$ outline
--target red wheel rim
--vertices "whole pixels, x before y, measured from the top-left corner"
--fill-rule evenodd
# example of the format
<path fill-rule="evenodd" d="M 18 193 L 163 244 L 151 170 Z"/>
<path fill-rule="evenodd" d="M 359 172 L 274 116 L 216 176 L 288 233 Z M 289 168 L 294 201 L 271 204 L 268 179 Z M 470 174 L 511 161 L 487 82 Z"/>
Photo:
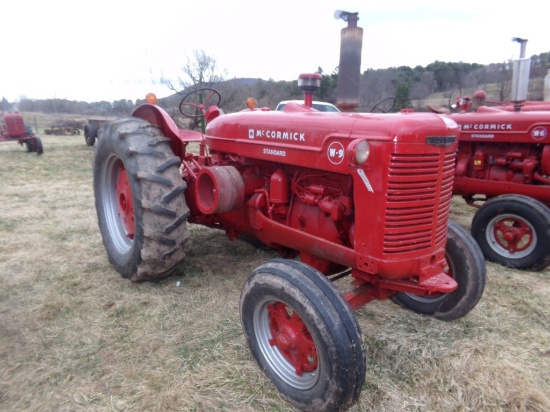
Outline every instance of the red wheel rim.
<path fill-rule="evenodd" d="M 295 369 L 297 375 L 301 377 L 304 372 L 311 372 L 317 369 L 318 365 L 318 357 L 316 348 L 312 338 L 305 324 L 302 320 L 293 310 L 282 303 L 276 303 L 267 307 L 269 315 L 269 324 L 272 337 L 269 341 L 270 346 L 277 346 L 280 351 L 285 358 Z"/>
<path fill-rule="evenodd" d="M 522 252 L 529 248 L 533 242 L 533 232 L 530 226 L 526 224 L 523 220 L 517 218 L 507 217 L 495 222 L 493 229 L 493 237 L 500 247 L 512 253 Z"/>
<path fill-rule="evenodd" d="M 120 218 L 126 232 L 126 236 L 131 239 L 133 239 L 135 231 L 134 209 L 129 178 L 126 170 L 123 165 L 120 165 L 116 185 L 116 190 L 118 209 Z"/>

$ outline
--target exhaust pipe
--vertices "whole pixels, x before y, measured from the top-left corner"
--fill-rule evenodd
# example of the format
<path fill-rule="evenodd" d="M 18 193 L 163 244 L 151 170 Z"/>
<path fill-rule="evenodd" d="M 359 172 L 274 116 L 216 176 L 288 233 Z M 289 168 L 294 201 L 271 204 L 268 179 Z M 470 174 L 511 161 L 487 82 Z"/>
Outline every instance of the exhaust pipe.
<path fill-rule="evenodd" d="M 333 16 L 337 19 L 342 19 L 348 23 L 348 27 L 341 30 L 341 36 L 340 57 L 338 73 L 337 106 L 342 112 L 351 112 L 359 106 L 359 96 L 361 56 L 362 46 L 363 30 L 361 27 L 357 27 L 358 13 L 353 13 L 337 10 Z"/>

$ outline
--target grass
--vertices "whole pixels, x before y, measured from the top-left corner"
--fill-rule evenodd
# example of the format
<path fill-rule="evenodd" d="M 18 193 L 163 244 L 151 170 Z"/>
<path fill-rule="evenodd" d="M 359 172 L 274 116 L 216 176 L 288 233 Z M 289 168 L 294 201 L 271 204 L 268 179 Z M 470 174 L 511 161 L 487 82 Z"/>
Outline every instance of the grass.
<path fill-rule="evenodd" d="M 253 268 L 275 255 L 240 242 L 228 240 L 223 233 L 190 225 L 191 239 L 187 248 L 187 258 L 174 276 L 160 283 L 133 284 L 121 278 L 110 266 L 102 245 L 95 213 L 92 186 L 93 148 L 86 146 L 82 136 L 42 136 L 45 153 L 40 157 L 9 141 L 0 145 L 0 411 L 168 411 L 293 411 L 253 362 L 244 341 L 238 311 L 240 289 Z M 375 301 L 357 311 L 367 350 L 367 375 L 360 401 L 351 411 L 550 411 L 550 270 L 539 272 L 519 272 L 488 263 L 488 282 L 482 302 L 467 316 L 455 322 L 443 322 L 411 313 L 387 301 Z M 453 218 L 468 228 L 473 210 L 457 199 L 453 203 Z"/>

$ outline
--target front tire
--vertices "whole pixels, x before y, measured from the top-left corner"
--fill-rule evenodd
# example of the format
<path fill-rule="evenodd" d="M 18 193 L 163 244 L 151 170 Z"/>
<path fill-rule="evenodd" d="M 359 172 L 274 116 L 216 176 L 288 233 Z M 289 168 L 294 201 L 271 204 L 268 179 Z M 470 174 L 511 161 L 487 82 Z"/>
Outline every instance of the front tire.
<path fill-rule="evenodd" d="M 451 293 L 422 296 L 406 293 L 398 293 L 392 298 L 395 302 L 408 309 L 421 314 L 430 315 L 438 319 L 447 321 L 457 319 L 469 313 L 476 305 L 482 296 L 486 281 L 486 266 L 482 252 L 470 234 L 456 222 L 449 221 L 446 246 L 447 274 L 457 282 L 458 288 Z"/>
<path fill-rule="evenodd" d="M 526 196 L 516 195 L 503 195 L 491 199 L 482 205 L 476 212 L 472 221 L 472 234 L 478 243 L 487 259 L 507 267 L 523 270 L 539 271 L 547 267 L 550 263 L 550 209 L 538 200 Z"/>
<path fill-rule="evenodd" d="M 167 277 L 184 258 L 184 245 L 188 238 L 186 223 L 189 212 L 184 196 L 186 185 L 179 172 L 180 159 L 174 155 L 170 147 L 170 140 L 162 135 L 159 128 L 138 118 L 126 118 L 106 124 L 101 138 L 95 148 L 93 171 L 93 183 L 98 223 L 109 260 L 115 269 L 124 277 L 136 282 L 157 280 Z"/>
<path fill-rule="evenodd" d="M 273 259 L 255 269 L 244 285 L 240 302 L 241 321 L 251 353 L 263 371 L 287 400 L 302 411 L 345 411 L 357 401 L 365 379 L 366 363 L 360 327 L 353 312 L 345 300 L 331 282 L 317 270 L 301 262 L 283 259 Z"/>

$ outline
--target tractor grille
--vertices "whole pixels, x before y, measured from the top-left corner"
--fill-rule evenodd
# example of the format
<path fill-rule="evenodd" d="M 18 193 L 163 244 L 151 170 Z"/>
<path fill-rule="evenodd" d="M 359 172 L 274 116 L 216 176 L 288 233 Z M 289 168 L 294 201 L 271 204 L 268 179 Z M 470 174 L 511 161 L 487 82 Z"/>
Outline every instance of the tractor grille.
<path fill-rule="evenodd" d="M 439 244 L 446 239 L 448 218 L 452 194 L 455 158 L 455 153 L 413 154 L 392 154 L 388 180 L 386 216 L 384 230 L 384 243 L 383 250 L 385 254 L 403 253 L 431 248 Z"/>

